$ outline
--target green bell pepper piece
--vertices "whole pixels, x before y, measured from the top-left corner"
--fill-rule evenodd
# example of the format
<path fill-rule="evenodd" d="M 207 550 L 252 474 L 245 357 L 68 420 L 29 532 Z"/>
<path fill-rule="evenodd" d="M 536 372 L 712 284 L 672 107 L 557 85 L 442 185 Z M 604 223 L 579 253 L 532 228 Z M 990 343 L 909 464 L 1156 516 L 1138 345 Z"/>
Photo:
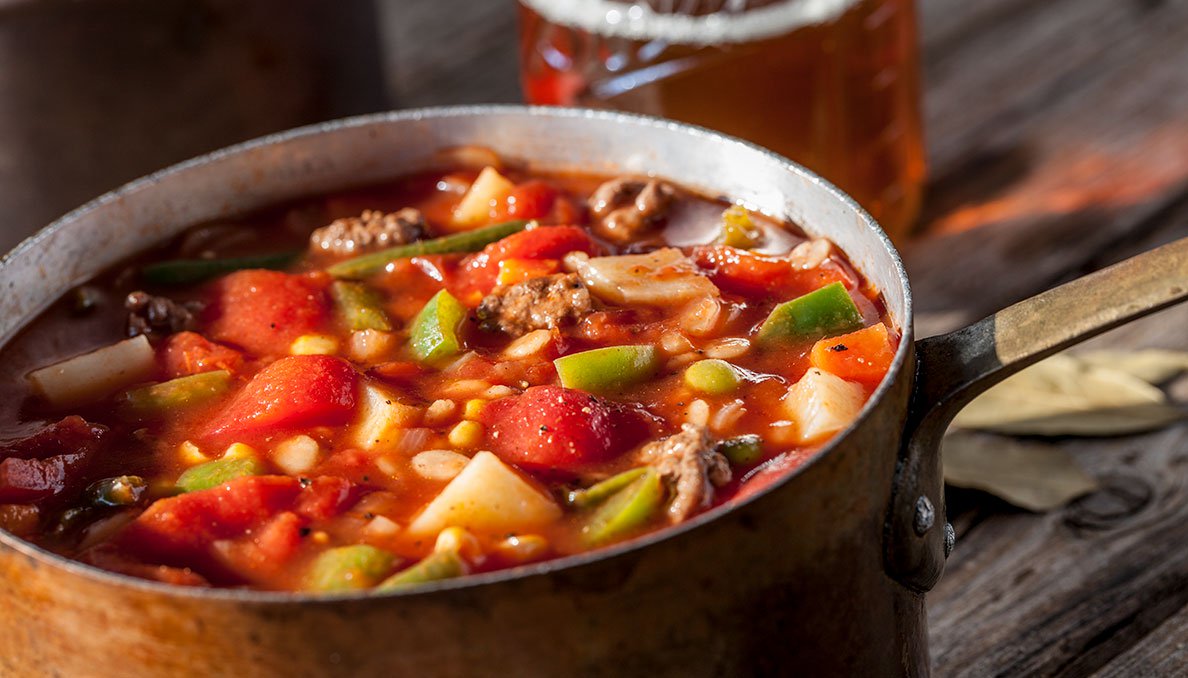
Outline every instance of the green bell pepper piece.
<path fill-rule="evenodd" d="M 759 329 L 758 337 L 761 342 L 768 343 L 783 341 L 808 341 L 841 334 L 863 328 L 862 315 L 842 283 L 834 282 L 807 294 L 776 306 Z"/>
<path fill-rule="evenodd" d="M 655 469 L 647 467 L 641 476 L 606 500 L 595 512 L 582 529 L 582 538 L 587 545 L 593 546 L 602 544 L 628 536 L 633 531 L 646 523 L 654 517 L 662 505 L 665 493 L 661 477 Z"/>
<path fill-rule="evenodd" d="M 453 550 L 435 551 L 414 565 L 386 579 L 376 589 L 380 591 L 390 591 L 430 582 L 452 578 L 467 574 L 468 568 L 466 563 L 458 552 Z"/>
<path fill-rule="evenodd" d="M 329 549 L 319 554 L 312 564 L 305 580 L 304 588 L 309 591 L 318 592 L 335 592 L 367 589 L 373 587 L 385 577 L 396 564 L 396 558 L 393 554 L 369 545 L 360 544 Z"/>
<path fill-rule="evenodd" d="M 464 347 L 459 334 L 459 328 L 467 314 L 467 309 L 446 290 L 441 290 L 431 298 L 414 319 L 410 330 L 409 343 L 411 352 L 418 361 L 433 366 L 438 366 L 460 353 Z"/>
<path fill-rule="evenodd" d="M 261 474 L 265 471 L 262 463 L 255 458 L 247 457 L 246 458 L 218 459 L 191 467 L 181 474 L 175 484 L 178 489 L 183 492 L 192 492 L 214 488 L 226 482 L 237 478 Z"/>
<path fill-rule="evenodd" d="M 524 229 L 528 222 L 522 220 L 506 222 L 437 238 L 396 246 L 343 261 L 329 267 L 325 270 L 335 278 L 358 279 L 367 277 L 381 271 L 391 262 L 399 259 L 432 254 L 441 254 L 478 251 L 487 245 Z"/>
<path fill-rule="evenodd" d="M 208 402 L 226 393 L 229 389 L 231 381 L 231 374 L 224 369 L 185 376 L 159 383 L 130 390 L 125 393 L 122 405 L 127 412 L 138 417 L 164 415 L 183 408 Z"/>
<path fill-rule="evenodd" d="M 141 269 L 141 276 L 146 282 L 163 285 L 180 285 L 196 283 L 230 272 L 246 269 L 270 269 L 277 270 L 286 268 L 300 256 L 300 251 L 220 259 L 184 259 L 172 260 L 151 264 Z"/>
<path fill-rule="evenodd" d="M 651 345 L 624 345 L 600 348 L 564 356 L 553 360 L 562 385 L 567 388 L 579 389 L 590 392 L 604 392 L 614 390 L 646 380 L 655 373 L 659 365 L 658 351 Z"/>
<path fill-rule="evenodd" d="M 689 387 L 710 395 L 722 395 L 732 392 L 738 388 L 741 379 L 737 370 L 728 362 L 718 359 L 706 359 L 689 364 L 684 373 L 684 381 Z"/>
<path fill-rule="evenodd" d="M 752 464 L 760 460 L 763 455 L 762 437 L 755 434 L 747 434 L 722 441 L 717 446 L 717 451 L 724 455 L 732 464 L 743 466 Z"/>
<path fill-rule="evenodd" d="M 625 471 L 593 485 L 588 488 L 569 491 L 566 496 L 566 504 L 578 508 L 588 508 L 600 503 L 643 476 L 648 471 L 648 467 L 640 467 Z"/>
<path fill-rule="evenodd" d="M 378 294 L 362 283 L 341 281 L 335 281 L 330 288 L 332 297 L 347 327 L 353 331 L 369 330 L 388 331 L 392 330 L 392 325 L 383 308 L 381 299 Z"/>

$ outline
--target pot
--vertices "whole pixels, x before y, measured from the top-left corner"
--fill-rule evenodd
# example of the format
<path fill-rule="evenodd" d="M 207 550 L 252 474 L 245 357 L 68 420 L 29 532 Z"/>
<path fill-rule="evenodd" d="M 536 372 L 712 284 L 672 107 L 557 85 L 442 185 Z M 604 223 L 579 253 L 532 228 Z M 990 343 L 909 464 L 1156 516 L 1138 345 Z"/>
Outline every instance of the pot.
<path fill-rule="evenodd" d="M 898 255 L 877 225 L 850 199 L 814 174 L 764 149 L 705 130 L 653 118 L 599 111 L 494 106 L 421 110 L 364 117 L 294 130 L 204 156 L 127 185 L 60 219 L 0 261 L 0 343 L 68 289 L 120 260 L 197 222 L 223 218 L 288 199 L 386 179 L 433 165 L 442 147 L 482 143 L 537 170 L 583 170 L 596 173 L 653 172 L 712 195 L 728 195 L 833 239 L 883 294 L 891 319 L 904 333 L 892 369 L 853 425 L 799 469 L 747 499 L 716 508 L 680 526 L 595 552 L 434 585 L 403 594 L 323 596 L 175 587 L 123 577 L 66 560 L 0 532 L 0 674 L 38 675 L 49 667 L 70 676 L 128 673 L 175 676 L 442 675 L 925 675 L 929 672 L 923 595 L 938 579 L 954 538 L 944 516 L 938 441 L 951 416 L 972 396 L 1016 370 L 1073 343 L 1188 296 L 1188 241 L 1180 241 L 1018 304 L 957 333 L 914 342 L 910 289 Z"/>

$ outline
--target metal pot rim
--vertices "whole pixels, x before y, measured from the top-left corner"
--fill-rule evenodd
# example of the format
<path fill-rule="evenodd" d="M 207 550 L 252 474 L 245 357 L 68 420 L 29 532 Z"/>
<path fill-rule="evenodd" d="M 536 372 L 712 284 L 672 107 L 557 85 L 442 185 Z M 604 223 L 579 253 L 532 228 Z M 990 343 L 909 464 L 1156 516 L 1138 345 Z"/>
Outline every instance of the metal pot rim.
<path fill-rule="evenodd" d="M 105 584 L 174 596 L 239 603 L 266 604 L 330 604 L 343 601 L 378 601 L 459 590 L 545 575 L 625 555 L 693 531 L 723 515 L 777 491 L 826 457 L 878 407 L 908 360 L 914 343 L 912 297 L 907 274 L 897 250 L 873 218 L 848 195 L 815 173 L 761 146 L 702 127 L 644 115 L 595 109 L 494 104 L 409 109 L 362 115 L 309 125 L 253 139 L 184 161 L 123 185 L 66 214 L 23 241 L 0 259 L 0 269 L 86 213 L 136 193 L 149 190 L 164 178 L 260 148 L 308 136 L 330 134 L 343 129 L 395 122 L 456 117 L 480 117 L 493 113 L 598 120 L 678 131 L 693 138 L 712 138 L 744 148 L 778 162 L 784 170 L 799 175 L 822 189 L 841 205 L 858 216 L 869 233 L 889 254 L 903 293 L 903 318 L 899 318 L 901 339 L 889 371 L 867 401 L 855 421 L 795 469 L 745 499 L 717 506 L 683 523 L 658 530 L 623 543 L 532 564 L 427 584 L 407 591 L 377 593 L 365 591 L 330 595 L 241 589 L 186 587 L 145 580 L 104 570 L 61 556 L 0 530 L 0 544 L 35 560 Z"/>

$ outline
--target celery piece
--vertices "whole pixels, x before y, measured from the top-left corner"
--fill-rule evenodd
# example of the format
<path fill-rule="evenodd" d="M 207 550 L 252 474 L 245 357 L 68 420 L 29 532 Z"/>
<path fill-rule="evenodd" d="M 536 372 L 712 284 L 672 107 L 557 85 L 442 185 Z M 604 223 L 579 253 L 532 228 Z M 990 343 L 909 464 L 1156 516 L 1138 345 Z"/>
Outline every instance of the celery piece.
<path fill-rule="evenodd" d="M 180 377 L 167 381 L 130 390 L 125 393 L 122 404 L 126 412 L 138 417 L 167 415 L 180 409 L 208 402 L 226 393 L 230 387 L 231 379 L 230 373 L 224 370 L 218 370 Z"/>
<path fill-rule="evenodd" d="M 260 461 L 251 457 L 218 459 L 191 467 L 181 474 L 175 483 L 177 488 L 183 492 L 192 492 L 214 488 L 228 481 L 242 477 L 263 474 L 264 468 Z"/>
<path fill-rule="evenodd" d="M 648 467 L 640 477 L 605 501 L 594 513 L 582 529 L 582 538 L 590 546 L 602 544 L 628 536 L 631 532 L 645 524 L 655 516 L 663 503 L 664 489 L 660 475 L 655 469 Z"/>
<path fill-rule="evenodd" d="M 655 347 L 650 345 L 624 345 L 600 348 L 568 355 L 553 361 L 563 387 L 592 392 L 607 392 L 644 381 L 652 376 L 658 368 L 659 360 Z"/>
<path fill-rule="evenodd" d="M 382 306 L 382 300 L 377 293 L 362 283 L 341 281 L 335 281 L 330 288 L 332 297 L 347 327 L 353 331 L 371 330 L 388 331 L 392 329 L 391 323 Z"/>
<path fill-rule="evenodd" d="M 343 261 L 329 267 L 325 270 L 335 278 L 356 279 L 364 278 L 381 271 L 391 262 L 399 259 L 432 254 L 441 254 L 478 251 L 487 245 L 524 229 L 528 222 L 522 220 L 506 222 L 437 238 L 396 246 Z"/>
<path fill-rule="evenodd" d="M 277 270 L 286 268 L 299 257 L 300 252 L 293 251 L 280 253 L 232 258 L 208 259 L 189 259 L 169 260 L 148 265 L 141 269 L 141 276 L 145 282 L 163 285 L 182 285 L 200 282 L 223 274 L 245 269 L 272 269 Z"/>
<path fill-rule="evenodd" d="M 758 338 L 761 342 L 768 343 L 783 341 L 807 341 L 846 333 L 863 328 L 862 315 L 842 283 L 834 282 L 795 299 L 780 304 L 774 308 L 759 329 Z"/>
<path fill-rule="evenodd" d="M 304 585 L 305 590 L 316 592 L 337 592 L 367 589 L 373 587 L 385 577 L 396 564 L 396 558 L 393 554 L 369 545 L 359 544 L 328 549 L 317 556 L 307 573 Z"/>
<path fill-rule="evenodd" d="M 638 467 L 620 473 L 584 489 L 570 490 L 566 496 L 566 504 L 578 508 L 588 508 L 600 503 L 641 477 L 648 471 L 647 467 Z"/>
<path fill-rule="evenodd" d="M 685 369 L 684 380 L 689 387 L 710 395 L 722 395 L 732 392 L 737 389 L 741 380 L 738 371 L 729 363 L 720 359 L 704 359 L 691 364 Z"/>
<path fill-rule="evenodd" d="M 760 460 L 763 454 L 762 438 L 755 434 L 747 434 L 721 441 L 717 446 L 717 451 L 724 455 L 732 464 L 743 466 L 752 464 Z"/>
<path fill-rule="evenodd" d="M 457 355 L 463 348 L 462 340 L 459 336 L 459 328 L 467 314 L 466 308 L 446 290 L 441 290 L 431 298 L 414 319 L 409 333 L 409 346 L 414 357 L 420 362 L 433 366 L 437 366 Z"/>
<path fill-rule="evenodd" d="M 378 585 L 377 590 L 382 591 L 396 590 L 416 585 L 457 577 L 467 574 L 468 570 L 467 564 L 456 550 L 443 550 L 434 552 L 414 565 L 391 576 Z"/>

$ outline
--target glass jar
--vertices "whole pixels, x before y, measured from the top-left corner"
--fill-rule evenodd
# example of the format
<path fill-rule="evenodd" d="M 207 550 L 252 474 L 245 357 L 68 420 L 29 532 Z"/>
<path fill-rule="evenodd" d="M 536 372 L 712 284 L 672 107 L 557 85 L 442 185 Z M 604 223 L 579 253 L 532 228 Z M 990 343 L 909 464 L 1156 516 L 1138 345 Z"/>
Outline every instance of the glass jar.
<path fill-rule="evenodd" d="M 903 240 L 917 217 L 925 171 L 921 123 L 915 12 L 911 0 L 520 0 L 522 85 L 529 103 L 604 107 L 658 115 L 705 126 L 756 142 L 803 164 L 832 181 L 862 204 L 896 240 Z"/>

